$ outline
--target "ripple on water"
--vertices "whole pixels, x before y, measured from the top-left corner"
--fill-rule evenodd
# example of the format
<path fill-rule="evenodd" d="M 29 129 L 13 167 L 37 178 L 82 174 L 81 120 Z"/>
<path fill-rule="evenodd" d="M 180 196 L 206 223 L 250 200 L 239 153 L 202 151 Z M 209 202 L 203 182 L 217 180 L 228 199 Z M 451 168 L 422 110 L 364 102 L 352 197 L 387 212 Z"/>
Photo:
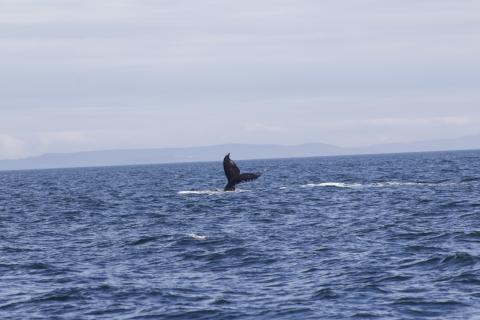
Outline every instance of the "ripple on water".
<path fill-rule="evenodd" d="M 129 243 L 132 245 L 135 246 L 146 244 L 148 243 L 157 241 L 159 238 L 160 237 L 153 236 L 151 237 L 145 237 Z"/>
<path fill-rule="evenodd" d="M 332 289 L 328 288 L 323 288 L 314 292 L 312 296 L 312 299 L 317 300 L 328 300 L 337 298 L 338 296 Z"/>
<path fill-rule="evenodd" d="M 216 188 L 225 184 L 221 162 L 126 167 L 12 172 L 0 172 L 0 319 L 228 319 L 412 319 L 474 319 L 480 310 L 479 213 L 480 152 L 419 154 L 246 161 L 241 166 L 244 170 L 270 169 L 259 179 L 234 192 L 225 192 Z"/>
<path fill-rule="evenodd" d="M 404 314 L 419 317 L 440 317 L 446 314 L 457 310 L 468 305 L 458 301 L 452 300 L 428 300 L 423 298 L 413 297 L 403 297 L 395 300 L 392 304 L 392 306 L 399 308 Z"/>
<path fill-rule="evenodd" d="M 471 267 L 475 266 L 479 260 L 479 256 L 474 256 L 468 253 L 464 252 L 459 252 L 445 255 L 432 255 L 426 258 L 418 259 L 411 261 L 407 261 L 399 266 L 401 269 L 416 268 L 437 268 L 441 269 L 448 268 Z"/>

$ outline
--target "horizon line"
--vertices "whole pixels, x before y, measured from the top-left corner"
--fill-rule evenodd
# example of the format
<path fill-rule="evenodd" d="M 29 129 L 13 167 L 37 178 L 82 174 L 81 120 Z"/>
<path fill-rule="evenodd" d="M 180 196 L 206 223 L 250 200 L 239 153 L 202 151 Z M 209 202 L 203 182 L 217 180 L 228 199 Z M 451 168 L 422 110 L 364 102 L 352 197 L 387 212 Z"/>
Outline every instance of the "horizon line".
<path fill-rule="evenodd" d="M 407 154 L 438 153 L 468 152 L 473 152 L 480 151 L 480 146 L 479 148 L 467 149 L 451 149 L 441 150 L 419 151 L 390 152 L 370 153 L 335 154 L 308 156 L 276 157 L 270 158 L 271 157 L 261 158 L 245 158 L 239 159 L 236 161 L 246 161 L 269 160 L 305 159 L 314 158 L 339 157 L 357 157 L 374 156 L 397 155 Z M 31 168 L 17 169 L 0 169 L 0 172 L 36 171 L 39 170 L 57 170 L 80 169 L 98 168 L 121 167 L 144 166 L 172 165 L 179 164 L 209 163 L 216 162 L 220 162 L 223 160 L 201 160 L 170 162 L 146 163 L 119 164 L 105 165 L 78 166 L 60 167 Z M 0 162 L 7 161 L 16 161 L 14 160 L 0 160 Z"/>
<path fill-rule="evenodd" d="M 443 138 L 423 140 L 418 140 L 398 142 L 390 142 L 378 143 L 356 146 L 345 146 L 324 142 L 308 142 L 291 144 L 273 143 L 245 143 L 237 142 L 201 145 L 195 146 L 173 147 L 162 147 L 118 148 L 110 148 L 100 149 L 84 150 L 63 152 L 59 151 L 40 153 L 42 154 L 31 155 L 19 158 L 8 158 L 0 159 L 1 162 L 8 161 L 18 161 L 41 157 L 49 155 L 63 155 L 89 153 L 102 152 L 135 151 L 158 150 L 178 150 L 185 149 L 206 148 L 227 146 L 231 145 L 233 146 L 237 145 L 242 146 L 270 146 L 293 147 L 311 145 L 323 145 L 343 149 L 358 149 L 382 146 L 409 144 L 429 142 L 449 141 L 472 137 L 480 136 L 480 132 L 475 134 L 465 135 L 453 138 Z M 437 150 L 440 151 L 457 151 L 450 149 L 446 149 L 444 150 Z M 415 152 L 431 152 L 427 150 L 428 151 L 412 151 Z M 409 153 L 408 151 L 406 152 L 398 152 L 401 153 Z M 462 150 L 469 150 L 467 149 L 459 149 Z"/>

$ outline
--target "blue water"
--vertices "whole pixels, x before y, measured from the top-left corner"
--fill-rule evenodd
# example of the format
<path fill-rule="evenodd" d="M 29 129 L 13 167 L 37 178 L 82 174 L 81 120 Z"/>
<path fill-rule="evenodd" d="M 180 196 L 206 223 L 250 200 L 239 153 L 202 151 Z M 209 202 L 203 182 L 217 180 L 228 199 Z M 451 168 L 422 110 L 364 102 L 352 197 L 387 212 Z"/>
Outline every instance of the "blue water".
<path fill-rule="evenodd" d="M 243 184 L 236 192 L 222 192 L 225 181 L 221 162 L 165 165 L 6 172 L 0 172 L 0 319 L 383 319 L 478 319 L 480 312 L 480 151 L 246 161 L 237 162 L 243 170 L 265 171 L 258 181 Z"/>

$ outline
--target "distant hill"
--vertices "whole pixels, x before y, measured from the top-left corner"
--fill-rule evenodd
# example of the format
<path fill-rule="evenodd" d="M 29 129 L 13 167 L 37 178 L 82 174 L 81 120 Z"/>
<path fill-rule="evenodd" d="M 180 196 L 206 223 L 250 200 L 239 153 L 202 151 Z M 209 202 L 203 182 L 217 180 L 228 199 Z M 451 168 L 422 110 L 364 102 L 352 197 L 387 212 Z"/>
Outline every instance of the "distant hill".
<path fill-rule="evenodd" d="M 126 165 L 207 161 L 220 161 L 227 152 L 231 152 L 234 159 L 246 159 L 279 158 L 358 154 L 400 153 L 405 152 L 438 151 L 480 149 L 480 134 L 461 138 L 429 141 L 421 141 L 406 143 L 381 144 L 357 148 L 344 148 L 332 145 L 320 143 L 314 143 L 298 145 L 284 145 L 264 144 L 260 145 L 246 144 L 229 144 L 199 147 L 179 148 L 142 149 L 134 150 L 116 150 L 94 151 L 71 153 L 53 153 L 40 156 L 14 160 L 0 160 L 0 170 L 38 169 L 80 167 Z"/>
<path fill-rule="evenodd" d="M 230 144 L 199 147 L 179 148 L 142 149 L 134 150 L 114 150 L 94 151 L 71 153 L 53 153 L 40 156 L 14 160 L 0 160 L 0 170 L 9 170 L 43 168 L 57 168 L 103 166 L 127 165 L 134 164 L 149 164 L 166 163 L 189 162 L 222 160 L 224 155 L 229 152 L 232 152 L 234 159 L 286 158 L 287 157 L 302 157 L 309 156 L 342 154 L 345 152 L 342 148 L 330 145 L 318 143 L 319 144 L 308 144 L 292 146 L 274 145 L 268 145 Z"/>

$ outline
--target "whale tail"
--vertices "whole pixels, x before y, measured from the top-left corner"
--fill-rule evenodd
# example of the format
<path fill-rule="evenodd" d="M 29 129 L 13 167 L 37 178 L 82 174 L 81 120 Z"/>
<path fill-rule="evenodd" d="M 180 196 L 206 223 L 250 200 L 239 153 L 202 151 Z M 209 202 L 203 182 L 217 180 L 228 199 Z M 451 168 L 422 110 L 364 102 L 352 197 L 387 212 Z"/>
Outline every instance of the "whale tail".
<path fill-rule="evenodd" d="M 230 159 L 230 152 L 225 157 L 223 162 L 225 174 L 227 178 L 228 182 L 223 191 L 235 191 L 235 186 L 240 183 L 254 180 L 261 176 L 261 173 L 240 173 L 240 170 L 234 161 Z"/>

